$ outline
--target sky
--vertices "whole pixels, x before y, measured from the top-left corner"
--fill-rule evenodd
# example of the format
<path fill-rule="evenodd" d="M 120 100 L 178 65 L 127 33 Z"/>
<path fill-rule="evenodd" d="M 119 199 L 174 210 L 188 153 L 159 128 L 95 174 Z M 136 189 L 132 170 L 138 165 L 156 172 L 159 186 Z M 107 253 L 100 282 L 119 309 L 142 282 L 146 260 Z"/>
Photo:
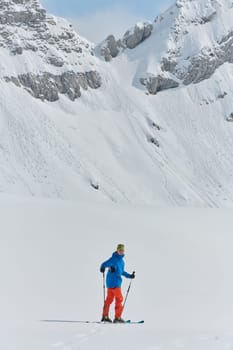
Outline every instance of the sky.
<path fill-rule="evenodd" d="M 56 15 L 67 18 L 68 20 L 72 22 L 77 32 L 91 41 L 97 43 L 105 39 L 109 34 L 113 34 L 118 38 L 124 34 L 126 30 L 133 26 L 136 22 L 140 21 L 149 20 L 153 21 L 156 16 L 168 8 L 176 0 L 41 0 L 42 5 L 47 9 L 47 11 Z"/>

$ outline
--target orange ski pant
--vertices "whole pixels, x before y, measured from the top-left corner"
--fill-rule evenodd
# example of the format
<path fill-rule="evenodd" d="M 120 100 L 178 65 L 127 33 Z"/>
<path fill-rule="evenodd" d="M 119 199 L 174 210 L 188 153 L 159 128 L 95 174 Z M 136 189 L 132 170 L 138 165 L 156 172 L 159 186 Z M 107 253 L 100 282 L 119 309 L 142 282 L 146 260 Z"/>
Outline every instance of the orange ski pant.
<path fill-rule="evenodd" d="M 115 318 L 120 318 L 123 310 L 122 301 L 123 303 L 123 298 L 121 288 L 108 288 L 107 291 L 107 296 L 104 305 L 103 312 L 103 316 L 108 316 L 109 314 L 109 310 L 110 306 L 114 300 L 115 298 Z"/>

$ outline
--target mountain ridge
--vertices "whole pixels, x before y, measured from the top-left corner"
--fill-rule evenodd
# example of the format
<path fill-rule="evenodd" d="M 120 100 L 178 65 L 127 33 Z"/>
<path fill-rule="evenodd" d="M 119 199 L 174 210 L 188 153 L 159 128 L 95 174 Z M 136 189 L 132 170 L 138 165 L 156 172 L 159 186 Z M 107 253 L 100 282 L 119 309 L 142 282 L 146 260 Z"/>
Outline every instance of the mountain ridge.
<path fill-rule="evenodd" d="M 217 15 L 211 16 L 211 7 L 204 12 L 199 8 L 195 9 L 210 19 L 205 23 L 191 10 L 202 1 L 179 1 L 153 23 L 141 23 L 124 35 L 125 45 L 133 46 L 134 34 L 140 42 L 133 48 L 123 47 L 109 63 L 99 57 L 101 45 L 96 48 L 73 32 L 68 23 L 42 12 L 44 19 L 36 24 L 42 27 L 42 36 L 29 26 L 26 31 L 22 19 L 25 15 L 20 15 L 21 20 L 17 25 L 8 23 L 0 27 L 0 32 L 8 29 L 11 38 L 15 30 L 18 37 L 26 39 L 20 41 L 19 49 L 12 53 L 8 46 L 0 48 L 1 66 L 0 81 L 2 93 L 0 97 L 1 123 L 0 162 L 0 192 L 43 197 L 89 201 L 155 205 L 160 206 L 233 206 L 233 192 L 232 188 L 233 170 L 231 163 L 233 152 L 231 122 L 233 92 L 231 86 L 233 68 L 226 51 L 222 50 L 224 59 L 209 76 L 196 82 L 192 80 L 186 85 L 176 70 L 183 61 L 189 64 L 183 66 L 184 72 L 190 76 L 189 65 L 192 61 L 192 54 L 189 60 L 182 59 L 197 46 L 190 47 L 187 37 L 197 42 L 199 53 L 207 39 L 212 43 L 218 38 L 228 45 L 232 41 L 230 17 L 231 13 L 230 0 L 209 1 L 207 6 L 218 7 Z M 32 41 L 32 34 L 39 35 L 38 51 L 25 50 L 25 45 Z M 214 58 L 207 54 L 207 63 L 198 69 L 206 76 Z M 175 26 L 177 16 L 190 12 L 191 19 L 181 23 L 179 27 Z M 217 31 L 213 41 L 214 28 L 223 15 L 226 19 L 223 29 Z M 64 64 L 47 61 L 51 54 L 64 60 Z M 196 30 L 206 34 L 201 42 L 195 35 Z M 175 50 L 172 59 L 168 54 L 172 54 L 176 41 L 183 51 Z M 191 65 L 193 77 L 196 67 Z M 2 37 L 4 45 L 9 41 Z M 72 51 L 81 48 L 82 52 Z M 161 61 L 166 56 L 167 62 Z M 193 22 L 192 16 L 198 19 Z M 55 23 L 46 23 L 51 20 Z M 188 28 L 189 32 L 183 33 Z"/>
<path fill-rule="evenodd" d="M 150 51 L 152 58 L 152 63 L 146 61 L 147 69 L 142 76 L 137 78 L 146 88 L 150 94 L 154 94 L 165 89 L 175 88 L 182 84 L 187 85 L 207 79 L 215 72 L 218 67 L 227 62 L 232 63 L 233 51 L 232 53 L 233 33 L 233 28 L 231 22 L 233 11 L 233 6 L 232 1 L 224 0 L 209 0 L 205 2 L 201 0 L 179 0 L 161 15 L 157 16 L 152 25 L 150 22 L 139 23 L 125 33 L 122 39 L 116 40 L 111 34 L 100 46 L 100 54 L 104 57 L 106 61 L 110 61 L 122 52 L 136 48 L 136 51 L 140 51 L 139 45 L 146 40 L 150 42 L 145 50 Z M 127 45 L 128 37 L 134 44 L 133 46 Z M 155 60 L 157 47 L 160 57 Z M 147 37 L 143 37 L 143 33 L 147 29 L 148 33 Z M 165 31 L 165 38 L 160 36 Z M 142 54 L 138 59 L 143 60 Z M 209 34 L 205 35 L 208 29 Z"/>
<path fill-rule="evenodd" d="M 76 34 L 71 25 L 65 20 L 52 16 L 48 16 L 46 11 L 37 0 L 12 0 L 10 1 L 2 1 L 0 4 L 1 13 L 0 22 L 2 26 L 0 30 L 1 58 L 4 67 L 0 75 L 8 82 L 12 82 L 17 86 L 22 86 L 35 97 L 51 101 L 55 101 L 59 99 L 59 94 L 65 94 L 72 100 L 81 96 L 81 89 L 98 88 L 101 84 L 101 79 L 97 71 L 92 69 L 95 63 L 92 51 L 93 49 L 89 42 Z"/>

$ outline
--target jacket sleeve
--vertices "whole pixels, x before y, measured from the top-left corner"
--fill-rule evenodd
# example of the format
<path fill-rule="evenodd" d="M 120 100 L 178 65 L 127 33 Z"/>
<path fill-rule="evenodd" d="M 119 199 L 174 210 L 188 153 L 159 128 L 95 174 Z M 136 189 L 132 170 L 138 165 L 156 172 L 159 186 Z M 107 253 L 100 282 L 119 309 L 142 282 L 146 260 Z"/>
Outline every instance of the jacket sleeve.
<path fill-rule="evenodd" d="M 112 256 L 111 258 L 110 258 L 106 261 L 101 264 L 100 268 L 104 267 L 105 268 L 112 266 L 113 262 Z"/>
<path fill-rule="evenodd" d="M 131 274 L 130 274 L 125 271 L 124 270 L 122 275 L 127 278 L 131 278 Z"/>

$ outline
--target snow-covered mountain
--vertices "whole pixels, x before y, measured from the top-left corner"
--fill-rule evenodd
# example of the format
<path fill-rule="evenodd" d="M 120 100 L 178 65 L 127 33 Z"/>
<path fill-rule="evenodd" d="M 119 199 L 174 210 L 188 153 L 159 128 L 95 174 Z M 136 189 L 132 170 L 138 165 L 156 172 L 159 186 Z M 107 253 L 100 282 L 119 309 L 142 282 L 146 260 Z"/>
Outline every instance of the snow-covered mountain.
<path fill-rule="evenodd" d="M 48 15 L 36 0 L 0 0 L 0 83 L 2 92 L 0 98 L 0 188 L 2 192 L 51 197 L 93 200 L 109 199 L 116 202 L 142 203 L 159 205 L 198 206 L 233 206 L 233 166 L 231 161 L 233 154 L 232 124 L 233 116 L 232 100 L 233 58 L 233 26 L 231 21 L 233 14 L 233 2 L 228 0 L 179 0 L 152 23 L 138 23 L 118 41 L 111 35 L 96 47 L 75 33 L 66 21 Z"/>
<path fill-rule="evenodd" d="M 1 69 L 0 76 L 7 82 L 12 81 L 15 85 L 24 87 L 35 97 L 52 101 L 57 101 L 59 93 L 68 95 L 71 100 L 81 96 L 80 87 L 87 89 L 88 87 L 95 88 L 99 87 L 101 83 L 98 73 L 93 70 L 94 60 L 90 43 L 77 35 L 69 24 L 64 20 L 49 16 L 37 0 L 7 0 L 0 2 L 0 8 L 1 14 L 0 19 L 1 27 L 0 32 L 1 54 Z"/>
<path fill-rule="evenodd" d="M 175 5 L 168 9 L 164 14 L 157 17 L 152 25 L 150 22 L 138 23 L 131 30 L 127 31 L 122 39 L 117 40 L 111 35 L 99 46 L 101 55 L 108 61 L 119 54 L 126 49 L 133 49 L 151 36 L 146 45 L 140 47 L 134 55 L 134 60 L 139 61 L 139 67 L 141 68 L 138 72 L 137 81 L 146 86 L 148 90 L 151 94 L 155 94 L 159 91 L 193 83 L 198 83 L 211 77 L 219 67 L 226 63 L 232 63 L 233 59 L 233 34 L 232 23 L 233 5 L 232 1 L 220 1 L 210 0 L 206 1 L 196 0 L 177 0 Z"/>

